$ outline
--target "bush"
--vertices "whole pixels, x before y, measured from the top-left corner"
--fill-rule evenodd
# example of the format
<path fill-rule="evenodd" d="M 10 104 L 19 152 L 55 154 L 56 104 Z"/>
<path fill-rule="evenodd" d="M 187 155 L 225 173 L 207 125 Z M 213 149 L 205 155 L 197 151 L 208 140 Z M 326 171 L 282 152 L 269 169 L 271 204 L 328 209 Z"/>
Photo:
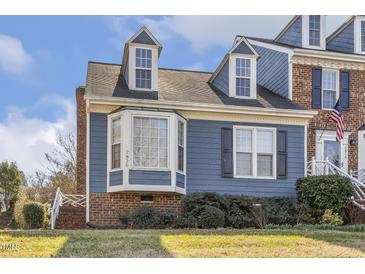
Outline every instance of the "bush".
<path fill-rule="evenodd" d="M 343 216 L 345 208 L 348 206 L 351 201 L 351 197 L 353 193 L 351 182 L 348 178 L 337 175 L 325 175 L 321 176 L 314 176 L 302 178 L 297 180 L 298 202 L 302 210 L 306 210 L 306 212 L 301 212 L 301 214 L 311 216 L 316 224 L 320 222 L 325 210 L 330 209 L 341 216 Z"/>
<path fill-rule="evenodd" d="M 154 208 L 152 207 L 147 206 L 144 206 L 137 208 L 135 212 L 133 214 L 133 226 L 137 228 L 144 228 L 142 229 L 149 228 L 155 228 L 159 225 L 160 217 L 160 212 Z"/>
<path fill-rule="evenodd" d="M 210 228 L 214 228 L 223 227 L 225 223 L 225 215 L 223 211 L 218 208 L 208 205 L 204 205 L 206 206 L 201 207 L 200 213 L 197 219 L 197 223 L 198 227 L 203 228 L 209 229 Z"/>
<path fill-rule="evenodd" d="M 29 228 L 41 228 L 45 226 L 47 221 L 47 216 L 46 209 L 44 205 L 36 202 L 32 202 L 24 204 L 23 210 L 22 210 L 25 222 Z"/>
<path fill-rule="evenodd" d="M 226 214 L 226 221 L 225 226 L 236 228 L 243 228 L 255 225 L 253 222 L 252 205 L 252 201 L 248 197 L 240 196 L 226 196 L 227 211 Z"/>
<path fill-rule="evenodd" d="M 121 210 L 119 211 L 118 212 L 118 219 L 121 224 L 123 227 L 124 228 L 129 228 L 132 222 L 132 215 L 129 213 L 125 211 Z"/>
<path fill-rule="evenodd" d="M 338 214 L 333 212 L 332 210 L 328 209 L 327 209 L 322 217 L 320 224 L 326 224 L 339 226 L 343 224 L 343 220 L 341 216 Z"/>
<path fill-rule="evenodd" d="M 23 214 L 23 208 L 25 204 L 29 202 L 26 198 L 26 196 L 22 193 L 21 193 L 18 198 L 18 199 L 15 204 L 14 211 L 14 225 L 19 228 L 26 228 L 27 226 Z"/>
<path fill-rule="evenodd" d="M 174 211 L 170 210 L 165 210 L 167 211 L 162 211 L 160 214 L 159 221 L 158 223 L 161 228 L 170 228 L 174 226 L 176 219 L 176 214 Z"/>
<path fill-rule="evenodd" d="M 214 193 L 207 192 L 203 192 L 201 193 L 195 193 L 189 194 L 183 197 L 181 203 L 184 215 L 188 214 L 193 211 L 200 207 L 209 205 L 210 206 L 215 207 L 225 212 L 227 211 L 227 203 L 224 197 L 218 194 Z"/>
<path fill-rule="evenodd" d="M 266 215 L 266 219 L 268 223 L 278 225 L 282 225 L 286 224 L 293 225 L 297 223 L 298 219 L 298 211 L 296 199 L 291 198 L 279 197 L 272 197 L 268 198 L 261 198 L 257 201 L 262 204 L 264 211 Z"/>

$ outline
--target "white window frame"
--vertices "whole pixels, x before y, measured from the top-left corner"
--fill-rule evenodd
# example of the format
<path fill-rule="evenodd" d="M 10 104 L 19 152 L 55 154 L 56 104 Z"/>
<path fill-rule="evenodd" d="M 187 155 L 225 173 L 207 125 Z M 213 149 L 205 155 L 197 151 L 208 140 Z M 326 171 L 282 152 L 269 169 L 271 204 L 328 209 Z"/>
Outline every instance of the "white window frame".
<path fill-rule="evenodd" d="M 170 161 L 171 157 L 171 149 L 170 147 L 171 143 L 170 138 L 171 140 L 171 132 L 170 134 L 171 128 L 170 117 L 171 116 L 158 114 L 159 115 L 153 115 L 153 113 L 149 114 L 138 114 L 132 113 L 131 116 L 131 138 L 130 142 L 131 150 L 131 169 L 136 170 L 160 171 L 170 171 L 171 169 L 171 165 Z M 134 163 L 134 145 L 133 147 L 134 139 L 134 120 L 135 116 L 137 118 L 165 119 L 167 122 L 167 167 L 143 167 L 135 166 Z"/>
<path fill-rule="evenodd" d="M 365 22 L 365 16 L 357 16 L 357 17 L 354 22 L 354 33 L 355 49 L 355 53 L 361 54 L 365 54 L 365 51 L 362 50 L 361 45 L 362 40 L 361 35 L 361 22 Z"/>
<path fill-rule="evenodd" d="M 123 120 L 122 121 L 122 116 L 119 112 L 108 116 L 107 144 L 108 148 L 107 147 L 107 152 L 108 160 L 107 158 L 108 170 L 108 175 L 110 171 L 111 172 L 123 170 L 123 143 L 124 143 L 123 138 L 122 124 Z M 112 168 L 113 165 L 112 160 L 112 144 L 113 146 L 112 139 L 112 121 L 117 119 L 120 119 L 120 139 L 121 137 L 120 144 L 120 167 L 118 168 Z M 109 181 L 108 179 L 108 183 L 109 185 Z"/>
<path fill-rule="evenodd" d="M 340 83 L 339 74 L 339 70 L 323 68 L 322 70 L 321 83 L 321 109 L 326 110 L 333 110 L 333 108 L 326 108 L 323 106 L 324 98 L 323 93 L 324 95 L 323 80 L 323 72 L 327 71 L 328 72 L 335 72 L 336 74 L 336 101 L 335 99 L 336 103 L 339 98 L 340 90 Z"/>
<path fill-rule="evenodd" d="M 276 169 L 277 165 L 277 157 L 276 138 L 277 132 L 276 128 L 265 127 L 243 126 L 233 126 L 233 160 L 234 178 L 263 179 L 276 179 L 277 175 Z M 237 145 L 236 137 L 236 133 L 237 129 L 253 130 L 252 131 L 252 176 L 247 176 L 237 175 L 236 166 L 236 156 L 237 152 L 236 143 Z M 257 168 L 257 130 L 272 131 L 273 133 L 273 176 L 258 176 L 257 173 L 258 169 Z"/>
<path fill-rule="evenodd" d="M 251 55 L 246 54 L 242 54 L 232 53 L 231 55 L 230 53 L 229 64 L 230 77 L 229 84 L 229 96 L 232 97 L 242 99 L 256 99 L 256 85 L 257 87 L 256 78 L 256 72 L 257 74 L 256 65 L 256 57 Z M 250 66 L 251 64 L 250 70 L 251 76 L 248 78 L 249 77 L 237 76 L 236 73 L 236 59 L 249 59 L 250 61 Z M 236 91 L 236 78 L 251 79 L 250 80 L 250 96 L 237 96 Z"/>
<path fill-rule="evenodd" d="M 187 147 L 186 149 L 187 143 L 187 131 L 186 120 L 182 118 L 179 116 L 177 116 L 176 129 L 176 171 L 181 174 L 186 175 L 186 153 Z M 178 146 L 179 148 L 178 139 L 179 134 L 178 129 L 178 124 L 180 121 L 183 125 L 184 134 L 183 135 L 184 140 L 183 141 L 183 164 L 183 170 L 179 170 L 178 163 L 179 163 L 179 159 Z"/>
<path fill-rule="evenodd" d="M 137 54 L 136 54 L 138 49 L 144 50 L 149 51 L 147 50 L 151 51 L 151 68 L 145 67 L 141 67 L 137 66 L 137 62 L 135 65 L 135 81 L 136 89 L 147 90 L 152 90 L 153 68 L 153 50 L 151 48 L 141 47 L 136 47 L 134 48 L 135 54 L 135 61 L 137 58 Z M 138 88 L 136 84 L 137 80 L 137 74 L 136 72 L 139 68 L 139 70 L 143 70 L 150 71 L 151 73 L 151 80 L 150 78 L 151 84 L 151 88 Z"/>
<path fill-rule="evenodd" d="M 326 45 L 325 36 L 326 22 L 325 17 L 324 15 L 320 15 L 320 45 L 318 46 L 314 46 L 309 44 L 309 15 L 302 15 L 302 45 L 304 48 L 321 49 L 325 49 Z"/>

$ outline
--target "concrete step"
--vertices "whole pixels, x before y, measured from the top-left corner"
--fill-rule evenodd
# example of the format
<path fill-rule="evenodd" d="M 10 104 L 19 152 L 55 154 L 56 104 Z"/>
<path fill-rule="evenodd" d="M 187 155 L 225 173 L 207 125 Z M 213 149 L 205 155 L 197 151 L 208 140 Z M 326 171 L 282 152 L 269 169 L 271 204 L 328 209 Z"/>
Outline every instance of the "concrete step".
<path fill-rule="evenodd" d="M 59 213 L 58 217 L 56 221 L 56 229 L 76 229 L 87 228 L 86 223 L 86 208 L 80 206 L 76 207 L 67 205 L 65 206 L 61 206 L 59 209 Z"/>

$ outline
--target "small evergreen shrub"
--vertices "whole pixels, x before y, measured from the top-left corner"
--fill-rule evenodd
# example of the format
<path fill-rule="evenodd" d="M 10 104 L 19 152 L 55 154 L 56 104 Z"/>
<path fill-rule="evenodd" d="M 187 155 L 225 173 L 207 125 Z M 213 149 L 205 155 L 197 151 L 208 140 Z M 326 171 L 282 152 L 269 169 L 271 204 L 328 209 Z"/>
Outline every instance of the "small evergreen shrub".
<path fill-rule="evenodd" d="M 142 207 L 137 208 L 133 214 L 133 227 L 138 228 L 146 229 L 147 228 L 155 228 L 159 225 L 160 217 L 160 212 L 154 208 L 146 206 L 142 206 Z"/>
<path fill-rule="evenodd" d="M 170 228 L 174 226 L 176 219 L 176 214 L 174 211 L 170 210 L 165 210 L 167 211 L 163 211 L 160 213 L 159 222 L 159 226 L 162 228 Z"/>
<path fill-rule="evenodd" d="M 254 204 L 251 211 L 252 214 L 255 227 L 260 228 L 264 228 L 267 224 L 267 215 L 262 205 L 263 204 Z"/>
<path fill-rule="evenodd" d="M 215 207 L 225 212 L 227 211 L 227 203 L 225 198 L 219 194 L 207 192 L 200 192 L 202 193 L 196 192 L 198 193 L 194 193 L 186 195 L 182 198 L 181 203 L 182 208 L 183 212 L 184 215 L 188 214 L 193 211 L 202 206 L 206 206 L 207 205 Z"/>
<path fill-rule="evenodd" d="M 298 211 L 296 199 L 283 197 L 271 197 L 267 198 L 260 198 L 258 202 L 262 204 L 264 211 L 266 215 L 267 223 L 278 225 L 286 225 L 284 224 L 292 225 L 296 224 L 298 220 Z"/>
<path fill-rule="evenodd" d="M 320 224 L 325 225 L 332 225 L 339 226 L 343 224 L 343 220 L 341 216 L 337 213 L 334 213 L 332 210 L 328 209 L 327 209 L 323 215 Z"/>
<path fill-rule="evenodd" d="M 119 211 L 118 212 L 118 219 L 121 224 L 123 228 L 127 228 L 130 227 L 133 217 L 132 219 L 132 214 L 128 212 L 121 210 Z"/>
<path fill-rule="evenodd" d="M 312 218 L 315 223 L 319 223 L 321 220 L 325 210 L 329 209 L 343 217 L 344 211 L 351 201 L 351 197 L 353 194 L 353 190 L 351 182 L 348 178 L 337 175 L 324 175 L 322 176 L 313 176 L 302 178 L 297 181 L 298 202 L 302 211 L 299 215 L 306 215 Z"/>
<path fill-rule="evenodd" d="M 46 209 L 44 205 L 36 202 L 31 202 L 25 204 L 22 211 L 24 218 L 25 222 L 29 228 L 40 228 L 44 227 L 47 221 L 47 216 Z"/>
<path fill-rule="evenodd" d="M 236 228 L 242 228 L 249 227 L 254 225 L 253 220 L 252 207 L 252 201 L 248 197 L 242 196 L 226 196 L 227 211 L 226 214 L 226 221 L 225 226 Z"/>
<path fill-rule="evenodd" d="M 216 207 L 210 206 L 211 205 L 206 205 L 201 208 L 200 213 L 197 219 L 197 223 L 198 227 L 207 229 L 212 228 L 214 228 L 223 227 L 225 223 L 225 215 L 223 211 Z"/>

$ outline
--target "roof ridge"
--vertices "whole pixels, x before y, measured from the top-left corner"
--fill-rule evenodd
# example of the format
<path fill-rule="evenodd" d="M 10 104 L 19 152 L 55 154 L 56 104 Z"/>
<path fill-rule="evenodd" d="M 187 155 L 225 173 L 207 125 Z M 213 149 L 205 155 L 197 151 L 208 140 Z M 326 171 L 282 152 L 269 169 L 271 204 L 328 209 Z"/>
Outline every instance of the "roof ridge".
<path fill-rule="evenodd" d="M 92 64 L 96 64 L 109 65 L 122 66 L 121 64 L 106 62 L 92 61 L 88 61 L 89 65 L 90 63 Z"/>
<path fill-rule="evenodd" d="M 213 72 L 204 71 L 192 70 L 184 69 L 170 68 L 166 68 L 160 67 L 157 69 L 162 70 L 169 70 L 174 71 L 189 72 L 197 73 L 212 74 Z"/>

